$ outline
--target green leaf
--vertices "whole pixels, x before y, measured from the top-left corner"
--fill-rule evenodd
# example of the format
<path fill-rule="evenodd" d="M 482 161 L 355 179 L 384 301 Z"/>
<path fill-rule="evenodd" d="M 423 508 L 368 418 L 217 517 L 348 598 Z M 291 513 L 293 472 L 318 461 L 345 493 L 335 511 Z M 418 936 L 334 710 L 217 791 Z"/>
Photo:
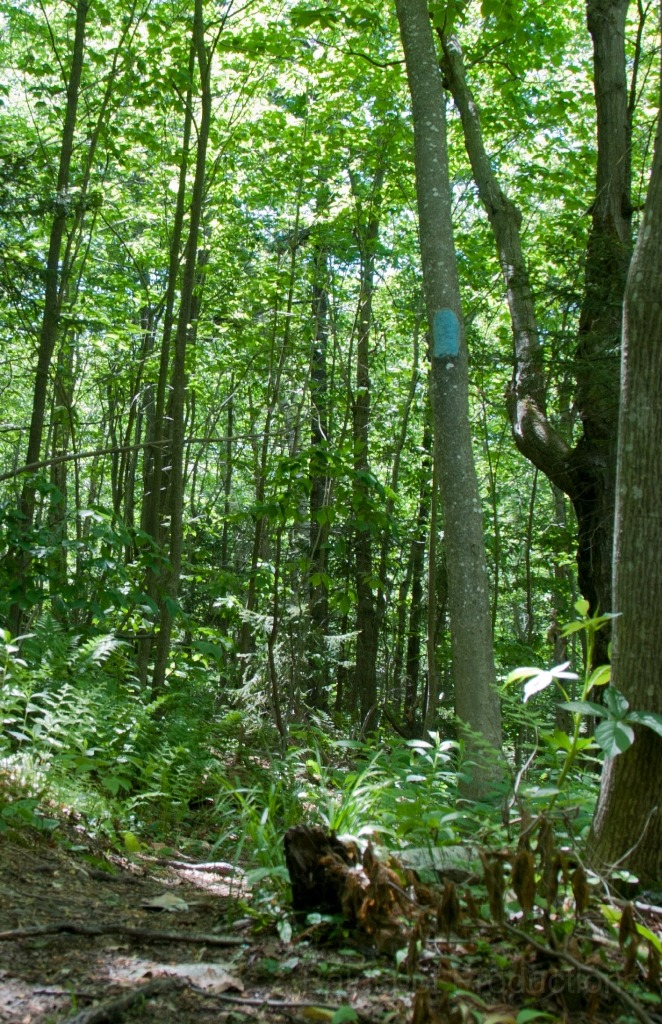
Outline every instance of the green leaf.
<path fill-rule="evenodd" d="M 629 726 L 620 721 L 611 719 L 599 724 L 595 731 L 595 740 L 608 757 L 614 757 L 627 750 L 634 741 L 634 732 Z"/>
<path fill-rule="evenodd" d="M 605 702 L 611 713 L 614 718 L 619 719 L 624 718 L 629 708 L 629 703 L 620 691 L 611 685 L 605 692 Z"/>
<path fill-rule="evenodd" d="M 625 719 L 626 722 L 638 724 L 646 726 L 662 737 L 662 716 L 651 712 L 639 711 L 633 711 L 628 714 Z"/>
<path fill-rule="evenodd" d="M 565 637 L 571 634 L 587 628 L 587 623 L 584 621 L 574 621 L 564 627 L 561 631 L 561 636 Z"/>
<path fill-rule="evenodd" d="M 343 1024 L 341 1022 L 358 1021 L 358 1016 L 355 1010 L 348 1005 L 341 1005 L 338 1009 L 332 1016 L 330 1024 Z"/>
<path fill-rule="evenodd" d="M 555 1019 L 553 1015 L 547 1012 L 538 1010 L 531 1008 L 521 1009 L 516 1018 L 516 1024 L 528 1024 L 528 1022 L 535 1019 L 544 1018 L 552 1020 Z"/>
<path fill-rule="evenodd" d="M 558 729 L 557 728 L 553 734 L 542 734 L 542 738 L 554 749 L 563 749 L 569 752 L 572 747 L 572 741 L 567 732 Z"/>
<path fill-rule="evenodd" d="M 574 602 L 574 607 L 577 612 L 584 617 L 588 615 L 590 605 L 588 601 L 582 598 Z"/>
<path fill-rule="evenodd" d="M 526 667 L 519 667 L 510 672 L 505 681 L 505 685 L 508 685 L 513 682 L 523 679 L 527 679 L 533 676 L 540 674 L 542 670 L 540 668 Z"/>
<path fill-rule="evenodd" d="M 559 706 L 564 709 L 576 713 L 580 713 L 584 715 L 591 715 L 601 717 L 608 717 L 609 713 L 607 709 L 601 705 L 588 701 L 576 701 L 562 702 Z"/>
<path fill-rule="evenodd" d="M 596 668 L 591 675 L 588 682 L 588 688 L 589 690 L 596 686 L 603 686 L 610 682 L 611 676 L 611 665 L 603 665 Z"/>
<path fill-rule="evenodd" d="M 636 923 L 636 928 L 639 934 L 654 946 L 661 955 L 662 953 L 662 943 L 658 937 L 650 930 L 643 925 Z"/>
<path fill-rule="evenodd" d="M 289 872 L 285 866 L 276 866 L 272 867 L 267 867 L 256 869 L 250 872 L 245 876 L 247 885 L 251 887 L 266 878 L 279 878 L 289 882 Z"/>
<path fill-rule="evenodd" d="M 124 844 L 126 849 L 129 853 L 139 853 L 141 849 L 140 843 L 134 833 L 128 831 L 123 833 Z"/>

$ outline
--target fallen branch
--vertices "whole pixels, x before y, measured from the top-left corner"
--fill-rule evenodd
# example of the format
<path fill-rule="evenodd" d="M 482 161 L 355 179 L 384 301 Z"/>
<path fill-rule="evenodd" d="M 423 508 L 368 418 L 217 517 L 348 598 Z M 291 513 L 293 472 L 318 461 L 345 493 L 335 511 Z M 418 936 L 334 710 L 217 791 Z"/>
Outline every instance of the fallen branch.
<path fill-rule="evenodd" d="M 590 967 L 577 960 L 569 954 L 560 950 L 554 950 L 538 942 L 522 931 L 504 922 L 503 927 L 544 954 L 561 960 L 571 965 L 575 970 L 593 977 L 606 987 L 621 1000 L 625 1007 L 632 1011 L 642 1024 L 654 1024 L 652 1019 L 637 1000 L 620 986 L 596 968 Z"/>
<path fill-rule="evenodd" d="M 0 932 L 0 941 L 8 941 L 50 934 L 67 933 L 89 936 L 119 935 L 157 942 L 181 942 L 222 947 L 244 945 L 246 940 L 238 936 L 226 936 L 187 932 L 163 931 L 119 924 L 91 925 L 68 921 L 62 921 L 49 924 L 20 928 L 9 931 Z"/>
<path fill-rule="evenodd" d="M 63 1024 L 111 1024 L 121 1019 L 122 1015 L 139 1001 L 163 994 L 174 989 L 180 989 L 189 987 L 186 980 L 178 978 L 158 978 L 125 992 L 119 996 L 105 1001 L 66 1018 Z"/>
<path fill-rule="evenodd" d="M 239 1005 L 245 1005 L 259 1007 L 266 1007 L 270 1009 L 314 1008 L 333 1012 L 337 1012 L 340 1007 L 336 1005 L 325 1004 L 320 1002 L 313 1002 L 289 1000 L 283 1001 L 257 998 L 247 998 L 227 995 L 223 993 L 208 993 L 195 986 L 191 986 L 198 994 Z"/>
<path fill-rule="evenodd" d="M 244 873 L 242 869 L 227 862 L 222 861 L 202 863 L 191 863 L 180 860 L 158 859 L 157 864 L 172 867 L 179 869 L 192 870 L 200 872 L 206 872 L 226 876 L 237 874 L 242 876 Z"/>
<path fill-rule="evenodd" d="M 311 1008 L 333 1012 L 337 1012 L 338 1006 L 316 1002 L 237 997 L 219 993 L 209 992 L 193 984 L 187 978 L 158 978 L 147 983 L 138 985 L 116 997 L 105 1001 L 66 1018 L 62 1024 L 111 1024 L 121 1019 L 122 1015 L 139 1001 L 164 994 L 175 989 L 180 990 L 187 989 L 208 999 L 219 1000 L 237 1005 L 265 1008 L 272 1010 L 305 1009 Z"/>

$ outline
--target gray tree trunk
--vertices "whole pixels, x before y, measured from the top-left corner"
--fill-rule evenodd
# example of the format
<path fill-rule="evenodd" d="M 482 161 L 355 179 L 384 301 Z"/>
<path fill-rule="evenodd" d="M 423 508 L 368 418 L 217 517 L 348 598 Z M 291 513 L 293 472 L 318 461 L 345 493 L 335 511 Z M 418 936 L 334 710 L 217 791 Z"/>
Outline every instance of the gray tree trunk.
<path fill-rule="evenodd" d="M 201 84 L 202 102 L 196 161 L 196 167 L 191 200 L 189 229 L 175 341 L 172 374 L 172 429 L 170 490 L 168 495 L 170 515 L 170 540 L 169 547 L 170 569 L 166 577 L 152 683 L 155 692 L 164 686 L 173 620 L 173 608 L 178 594 L 183 545 L 184 437 L 185 360 L 196 278 L 198 236 L 204 196 L 206 153 L 211 121 L 211 94 L 210 69 L 204 35 L 203 0 L 196 0 L 193 33 Z"/>
<path fill-rule="evenodd" d="M 432 336 L 431 404 L 447 550 L 455 706 L 459 719 L 497 750 L 502 745 L 499 701 L 494 689 L 495 672 L 481 505 L 473 457 L 468 406 L 468 354 L 464 333 L 459 284 L 454 248 L 446 138 L 445 101 L 426 0 L 395 0 L 412 100 L 415 147 L 415 165 L 422 265 L 427 316 Z M 485 789 L 485 779 L 475 779 L 473 792 Z"/>
<path fill-rule="evenodd" d="M 662 128 L 658 126 L 655 155 L 644 215 L 628 277 L 624 306 L 614 556 L 614 607 L 620 614 L 614 623 L 613 660 L 613 684 L 624 694 L 633 710 L 662 714 L 662 687 L 660 683 L 660 651 L 662 647 L 662 423 Z M 662 881 L 662 739 L 645 726 L 635 726 L 635 744 L 623 754 L 605 763 L 599 800 L 588 841 L 589 857 L 599 868 L 620 861 L 644 881 Z"/>

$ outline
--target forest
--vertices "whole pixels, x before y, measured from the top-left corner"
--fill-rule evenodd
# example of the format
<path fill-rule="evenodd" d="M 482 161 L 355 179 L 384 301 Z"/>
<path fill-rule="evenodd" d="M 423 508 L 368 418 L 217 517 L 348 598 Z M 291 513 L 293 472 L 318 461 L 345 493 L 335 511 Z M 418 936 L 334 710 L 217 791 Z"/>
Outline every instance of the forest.
<path fill-rule="evenodd" d="M 357 1021 L 367 1024 L 661 1023 L 662 885 L 662 249 L 661 6 L 650 0 L 56 0 L 0 0 L 0 1021 L 81 1024 L 150 1018 L 164 1024 Z"/>

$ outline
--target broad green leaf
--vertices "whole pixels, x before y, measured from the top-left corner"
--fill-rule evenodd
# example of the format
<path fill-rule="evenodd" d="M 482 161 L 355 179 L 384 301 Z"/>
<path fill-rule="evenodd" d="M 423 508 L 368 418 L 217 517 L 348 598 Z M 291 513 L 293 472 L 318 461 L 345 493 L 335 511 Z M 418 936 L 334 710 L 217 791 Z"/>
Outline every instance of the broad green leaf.
<path fill-rule="evenodd" d="M 580 598 L 574 603 L 574 607 L 577 612 L 584 617 L 588 615 L 590 604 L 586 599 Z"/>
<path fill-rule="evenodd" d="M 610 719 L 599 724 L 595 731 L 595 740 L 608 757 L 614 757 L 628 749 L 634 741 L 634 732 L 629 726 L 618 720 Z"/>
<path fill-rule="evenodd" d="M 651 712 L 639 711 L 632 711 L 626 716 L 625 721 L 629 723 L 633 723 L 646 726 L 662 737 L 662 716 Z"/>
<path fill-rule="evenodd" d="M 576 700 L 562 703 L 558 705 L 564 709 L 576 713 L 580 713 L 584 715 L 591 715 L 601 717 L 608 717 L 609 712 L 604 706 L 588 701 L 582 701 Z"/>
<path fill-rule="evenodd" d="M 523 679 L 527 679 L 538 674 L 542 671 L 540 668 L 528 667 L 519 667 L 510 672 L 505 681 L 505 685 L 508 685 L 513 682 Z"/>
<path fill-rule="evenodd" d="M 657 949 L 658 953 L 662 953 L 662 943 L 658 937 L 650 930 L 643 925 L 636 923 L 636 927 L 639 934 L 653 945 Z"/>
<path fill-rule="evenodd" d="M 571 635 L 573 633 L 583 630 L 587 628 L 586 622 L 582 621 L 574 621 L 564 627 L 561 631 L 561 636 L 564 637 Z"/>
<path fill-rule="evenodd" d="M 343 1022 L 350 1022 L 358 1021 L 358 1016 L 355 1010 L 348 1005 L 341 1005 L 331 1018 L 331 1024 L 343 1024 Z"/>
<path fill-rule="evenodd" d="M 572 741 L 567 732 L 558 729 L 557 728 L 553 734 L 542 734 L 542 738 L 554 749 L 563 749 L 569 752 L 572 747 Z"/>
<path fill-rule="evenodd" d="M 603 665 L 596 668 L 591 675 L 588 682 L 588 688 L 589 690 L 596 686 L 603 686 L 610 682 L 611 676 L 611 665 Z"/>
<path fill-rule="evenodd" d="M 126 849 L 129 853 L 139 853 L 141 849 L 140 843 L 135 834 L 129 831 L 123 833 L 124 844 Z"/>
<path fill-rule="evenodd" d="M 605 702 L 613 717 L 617 719 L 623 719 L 627 712 L 630 705 L 621 692 L 612 685 L 605 692 Z"/>

